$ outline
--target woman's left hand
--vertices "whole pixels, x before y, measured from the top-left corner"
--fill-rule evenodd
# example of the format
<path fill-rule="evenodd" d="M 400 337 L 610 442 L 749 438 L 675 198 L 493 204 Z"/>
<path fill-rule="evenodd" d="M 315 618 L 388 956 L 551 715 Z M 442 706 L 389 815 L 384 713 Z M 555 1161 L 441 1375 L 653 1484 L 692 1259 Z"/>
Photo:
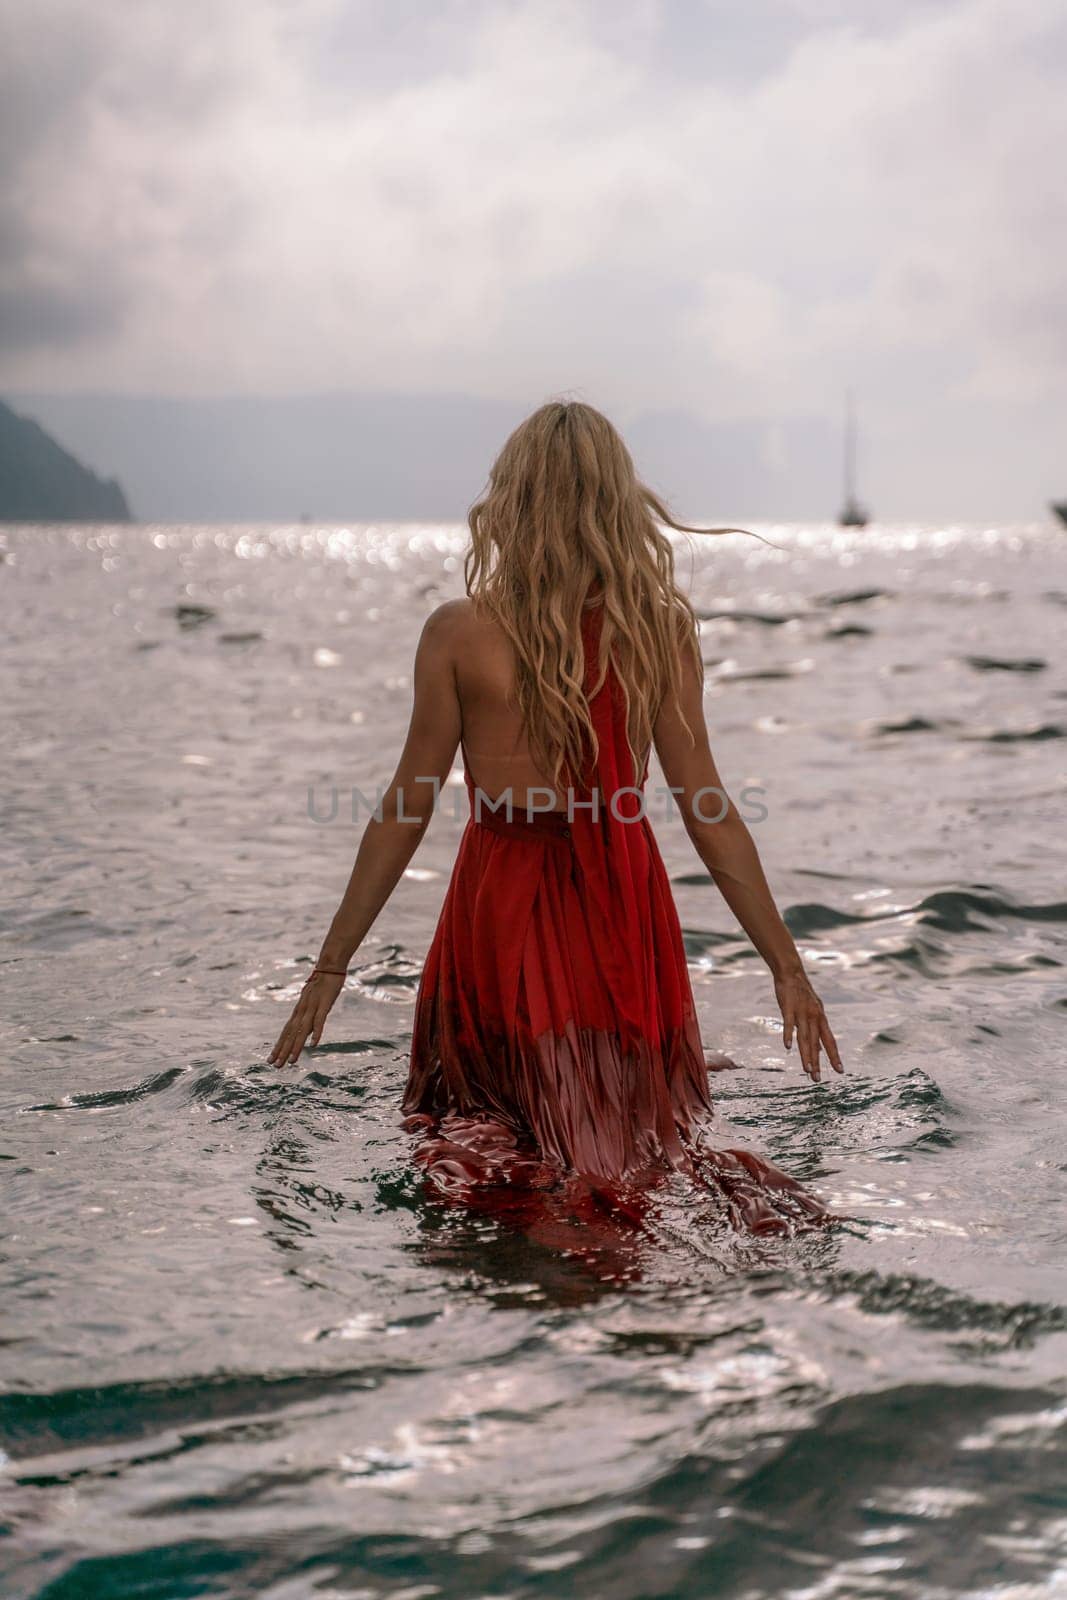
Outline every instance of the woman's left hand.
<path fill-rule="evenodd" d="M 816 1082 L 821 1082 L 820 1054 L 824 1051 L 835 1072 L 844 1073 L 836 1040 L 829 1025 L 823 1005 L 802 967 L 798 967 L 775 978 L 775 992 L 783 1019 L 783 1041 L 787 1050 L 791 1049 L 794 1037 L 797 1041 L 803 1070 Z"/>
<path fill-rule="evenodd" d="M 279 1037 L 269 1057 L 270 1064 L 280 1066 L 295 1064 L 309 1039 L 313 1046 L 318 1046 L 326 1019 L 344 985 L 346 974 L 331 974 L 315 971 L 306 981 L 288 1022 Z"/>

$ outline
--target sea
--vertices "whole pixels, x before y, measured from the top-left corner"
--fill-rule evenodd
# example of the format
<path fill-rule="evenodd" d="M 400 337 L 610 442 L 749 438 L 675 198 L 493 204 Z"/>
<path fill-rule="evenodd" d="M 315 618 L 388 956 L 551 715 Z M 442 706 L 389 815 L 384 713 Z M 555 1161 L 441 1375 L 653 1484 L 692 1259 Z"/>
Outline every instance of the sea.
<path fill-rule="evenodd" d="M 575 1223 L 545 1231 L 441 1201 L 423 1189 L 399 1115 L 417 983 L 464 820 L 458 773 L 404 879 L 359 954 L 320 1046 L 283 1071 L 266 1062 L 344 888 L 365 815 L 358 800 L 389 780 L 408 722 L 413 650 L 427 612 L 464 588 L 460 525 L 8 527 L 0 565 L 3 803 L 0 1347 L 0 1592 L 9 1600 L 584 1598 L 591 1600 L 841 1600 L 1067 1596 L 1067 1146 L 1064 1115 L 1067 532 L 1049 525 L 754 525 L 751 534 L 677 539 L 678 576 L 701 615 L 711 745 L 728 789 L 762 792 L 752 837 L 840 1041 L 846 1072 L 813 1083 L 783 1046 L 770 981 L 669 810 L 652 817 L 678 900 L 705 1046 L 738 1064 L 714 1076 L 716 1140 L 764 1155 L 810 1186 L 843 1220 L 795 1238 L 741 1235 L 668 1181 L 645 1233 Z"/>

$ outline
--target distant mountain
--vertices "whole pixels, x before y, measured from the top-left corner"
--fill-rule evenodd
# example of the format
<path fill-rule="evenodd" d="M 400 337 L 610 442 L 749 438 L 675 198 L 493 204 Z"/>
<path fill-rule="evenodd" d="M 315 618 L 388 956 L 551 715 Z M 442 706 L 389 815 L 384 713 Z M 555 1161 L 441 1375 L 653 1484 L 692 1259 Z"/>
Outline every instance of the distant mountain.
<path fill-rule="evenodd" d="M 83 521 L 88 522 L 130 522 L 131 514 L 123 492 L 117 481 L 101 479 L 65 450 L 32 419 L 21 416 L 0 401 L 0 521 L 17 522 Z"/>
<path fill-rule="evenodd" d="M 143 520 L 164 522 L 297 521 L 305 511 L 312 520 L 460 520 L 485 483 L 490 465 L 510 430 L 537 401 L 523 404 L 469 395 L 346 391 L 288 396 L 163 397 L 146 395 L 21 393 L 12 397 L 84 461 L 109 464 L 127 487 Z M 646 481 L 684 518 L 722 523 L 748 519 L 797 519 L 827 515 L 837 495 L 838 431 L 820 418 L 710 422 L 679 410 L 615 417 Z"/>

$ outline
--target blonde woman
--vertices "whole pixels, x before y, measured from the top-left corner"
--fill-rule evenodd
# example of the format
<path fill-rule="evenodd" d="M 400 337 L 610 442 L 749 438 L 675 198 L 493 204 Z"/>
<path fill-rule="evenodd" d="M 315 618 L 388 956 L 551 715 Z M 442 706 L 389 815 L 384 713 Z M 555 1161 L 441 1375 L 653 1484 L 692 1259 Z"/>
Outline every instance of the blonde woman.
<path fill-rule="evenodd" d="M 639 480 L 621 437 L 605 417 L 586 404 L 558 401 L 537 409 L 508 439 L 471 514 L 465 598 L 442 605 L 425 622 L 415 660 L 413 710 L 406 743 L 380 813 L 366 827 L 347 888 L 301 996 L 269 1059 L 281 1067 L 318 1043 L 351 961 L 409 863 L 431 819 L 439 787 L 461 747 L 471 810 L 418 991 L 404 1110 L 419 1139 L 416 1156 L 442 1193 L 460 1198 L 494 1184 L 547 1186 L 570 1179 L 625 1186 L 665 1171 L 682 1170 L 719 1188 L 734 1220 L 756 1231 L 779 1231 L 830 1217 L 820 1201 L 783 1172 L 749 1151 L 708 1149 L 709 1068 L 733 1063 L 704 1059 L 676 907 L 646 810 L 647 763 L 653 745 L 700 859 L 771 972 L 788 1049 L 795 1038 L 804 1072 L 819 1082 L 823 1053 L 836 1073 L 843 1070 L 833 1034 L 768 887 L 753 840 L 733 803 L 708 801 L 724 791 L 707 739 L 696 616 L 675 582 L 672 547 L 660 525 L 686 530 Z"/>

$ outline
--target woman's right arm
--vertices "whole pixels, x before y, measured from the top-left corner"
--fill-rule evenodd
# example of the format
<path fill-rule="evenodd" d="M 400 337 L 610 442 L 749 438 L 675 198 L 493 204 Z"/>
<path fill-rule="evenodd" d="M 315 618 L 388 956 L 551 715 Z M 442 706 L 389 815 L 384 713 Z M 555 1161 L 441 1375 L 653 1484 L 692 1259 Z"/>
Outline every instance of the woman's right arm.
<path fill-rule="evenodd" d="M 462 733 L 461 711 L 455 677 L 457 605 L 453 602 L 439 606 L 425 622 L 415 656 L 412 711 L 407 736 L 393 779 L 381 799 L 381 817 L 371 817 L 364 830 L 345 891 L 322 944 L 316 965 L 268 1059 L 278 1066 L 295 1064 L 308 1039 L 317 1046 L 327 1017 L 342 988 L 347 967 L 397 885 L 429 825 L 441 786 L 451 768 Z"/>
<path fill-rule="evenodd" d="M 820 1078 L 820 1049 L 837 1072 L 843 1071 L 837 1046 L 822 1005 L 805 972 L 798 950 L 775 904 L 752 836 L 722 784 L 710 747 L 703 705 L 703 683 L 695 648 L 691 644 L 682 651 L 682 685 L 677 705 L 666 696 L 654 729 L 655 749 L 668 784 L 675 793 L 690 840 L 734 915 L 771 972 L 783 1021 L 783 1042 L 788 1050 L 796 1036 L 803 1068 L 817 1082 Z"/>

